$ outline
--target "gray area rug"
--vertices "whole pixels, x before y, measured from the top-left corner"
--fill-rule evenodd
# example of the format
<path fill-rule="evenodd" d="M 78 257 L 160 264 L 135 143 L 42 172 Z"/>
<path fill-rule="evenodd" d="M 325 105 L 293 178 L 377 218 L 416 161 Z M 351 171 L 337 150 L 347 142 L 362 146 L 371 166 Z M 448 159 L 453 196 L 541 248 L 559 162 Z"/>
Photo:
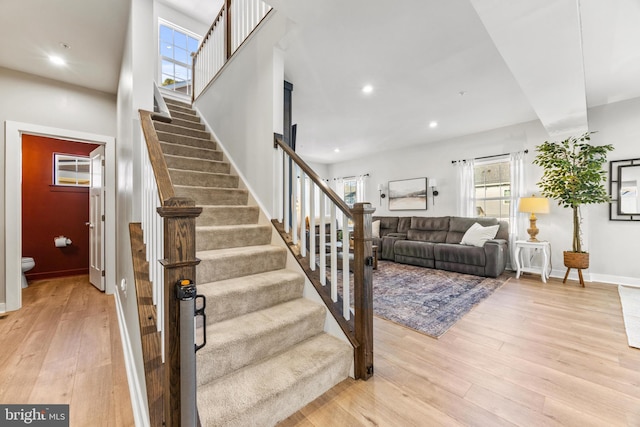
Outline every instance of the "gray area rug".
<path fill-rule="evenodd" d="M 418 331 L 437 339 L 474 307 L 503 285 L 511 275 L 505 274 L 495 279 L 395 263 L 388 261 L 379 261 L 377 270 L 374 270 L 373 293 L 374 314 L 378 316 Z M 339 288 L 341 276 L 339 273 Z"/>
<path fill-rule="evenodd" d="M 640 288 L 638 287 L 619 285 L 618 289 L 622 308 L 626 334 L 628 339 L 629 347 L 640 348 Z"/>

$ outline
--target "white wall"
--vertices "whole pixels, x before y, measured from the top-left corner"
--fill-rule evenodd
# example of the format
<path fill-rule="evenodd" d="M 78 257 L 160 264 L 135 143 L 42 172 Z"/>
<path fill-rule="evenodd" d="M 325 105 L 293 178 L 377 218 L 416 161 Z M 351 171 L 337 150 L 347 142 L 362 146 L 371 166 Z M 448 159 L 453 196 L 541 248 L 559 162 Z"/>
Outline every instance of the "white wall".
<path fill-rule="evenodd" d="M 266 209 L 269 216 L 273 216 L 273 173 L 274 165 L 273 132 L 282 133 L 282 128 L 276 128 L 273 115 L 280 115 L 283 108 L 283 91 L 278 92 L 273 88 L 285 81 L 281 55 L 275 45 L 282 36 L 285 28 L 284 17 L 275 10 L 270 15 L 264 25 L 259 31 L 259 37 L 251 37 L 226 66 L 226 70 L 220 76 L 197 100 L 195 104 L 203 119 L 215 133 L 217 138 L 252 191 L 258 203 Z"/>
<path fill-rule="evenodd" d="M 143 361 L 129 232 L 129 223 L 140 221 L 141 206 L 139 202 L 141 186 L 140 167 L 140 156 L 143 145 L 138 109 L 153 110 L 153 85 L 157 44 L 154 38 L 154 16 L 152 0 L 137 0 L 132 2 L 118 88 L 117 115 L 117 182 L 116 195 L 117 199 L 116 272 L 118 287 L 116 296 L 123 324 L 124 336 L 130 340 L 124 343 L 125 355 L 130 385 L 132 389 L 132 402 L 137 426 L 148 422 Z M 119 286 L 123 281 L 127 284 L 124 289 Z"/>
<path fill-rule="evenodd" d="M 443 216 L 456 214 L 456 173 L 451 161 L 453 160 L 499 154 L 529 149 L 529 153 L 525 158 L 525 191 L 539 195 L 537 184 L 543 171 L 532 163 L 536 153 L 535 146 L 550 138 L 541 124 L 535 121 L 422 146 L 384 152 L 356 160 L 330 165 L 327 171 L 331 177 L 355 175 L 370 173 L 366 198 L 377 209 L 375 215 L 414 216 Z M 640 264 L 636 260 L 640 245 L 640 222 L 613 222 L 608 220 L 608 204 L 588 206 L 584 211 L 585 239 L 591 260 L 590 272 L 592 280 L 620 283 L 640 283 Z M 614 160 L 640 157 L 640 131 L 637 125 L 637 119 L 640 115 L 640 98 L 589 110 L 589 128 L 599 132 L 591 138 L 594 144 L 613 144 L 616 150 L 609 155 L 609 160 Z M 418 177 L 437 178 L 439 194 L 434 203 L 429 189 L 428 211 L 388 211 L 388 198 L 379 203 L 378 183 L 382 183 L 386 187 L 390 180 L 406 179 Z M 552 246 L 552 260 L 555 276 L 564 276 L 562 251 L 570 249 L 572 222 L 570 210 L 559 207 L 552 200 L 550 215 L 538 214 L 539 239 L 550 241 Z M 527 237 L 526 230 L 520 230 L 520 238 Z"/>
<path fill-rule="evenodd" d="M 116 101 L 114 95 L 75 86 L 2 68 L 0 68 L 0 91 L 2 98 L 0 105 L 0 122 L 4 125 L 5 121 L 13 121 L 54 128 L 86 132 L 96 134 L 116 136 Z M 4 180 L 5 168 L 5 131 L 0 132 L 0 169 L 0 223 L 5 223 L 5 184 Z M 0 277 L 5 278 L 5 260 L 4 243 L 0 248 Z M 6 301 L 5 284 L 0 287 L 0 307 Z M 5 228 L 0 229 L 0 241 L 5 242 Z"/>

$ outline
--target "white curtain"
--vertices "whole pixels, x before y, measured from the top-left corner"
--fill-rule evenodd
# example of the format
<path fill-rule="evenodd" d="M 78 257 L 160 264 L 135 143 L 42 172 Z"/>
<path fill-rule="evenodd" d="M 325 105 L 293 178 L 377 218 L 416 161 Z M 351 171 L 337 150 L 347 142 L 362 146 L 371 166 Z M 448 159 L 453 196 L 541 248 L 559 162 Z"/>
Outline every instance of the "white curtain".
<path fill-rule="evenodd" d="M 457 210 L 457 216 L 466 217 L 472 217 L 476 216 L 475 207 L 474 169 L 474 159 L 470 159 L 456 162 L 458 187 Z"/>
<path fill-rule="evenodd" d="M 524 191 L 524 152 L 510 153 L 510 183 L 511 189 L 509 223 L 509 236 L 510 260 L 514 260 L 515 242 L 518 239 L 519 231 L 526 229 L 526 214 L 518 213 L 518 202 L 520 198 L 525 196 Z"/>
<path fill-rule="evenodd" d="M 356 190 L 357 202 L 365 202 L 366 188 L 366 184 L 368 176 L 366 175 L 362 175 L 357 178 L 356 183 Z"/>

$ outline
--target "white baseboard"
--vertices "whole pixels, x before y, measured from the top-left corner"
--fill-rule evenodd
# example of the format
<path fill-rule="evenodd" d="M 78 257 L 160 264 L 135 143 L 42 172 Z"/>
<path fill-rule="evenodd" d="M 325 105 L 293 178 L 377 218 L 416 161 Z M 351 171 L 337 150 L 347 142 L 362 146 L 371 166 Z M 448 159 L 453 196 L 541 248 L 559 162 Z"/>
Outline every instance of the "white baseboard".
<path fill-rule="evenodd" d="M 605 284 L 635 286 L 640 287 L 640 279 L 638 278 L 629 277 L 613 275 L 601 274 L 585 272 L 583 270 L 583 277 L 585 282 L 596 282 Z M 550 276 L 556 278 L 563 279 L 567 269 L 553 269 Z M 578 281 L 579 279 L 576 269 L 572 269 L 567 279 Z"/>
<path fill-rule="evenodd" d="M 0 313 L 5 313 L 6 311 L 6 304 L 4 303 L 0 303 Z"/>
<path fill-rule="evenodd" d="M 129 335 L 126 326 L 119 292 L 115 291 L 115 302 L 122 344 L 132 407 L 135 424 L 136 427 L 150 427 L 147 401 L 145 393 L 139 381 L 139 377 L 136 373 L 135 368 L 135 363 Z"/>

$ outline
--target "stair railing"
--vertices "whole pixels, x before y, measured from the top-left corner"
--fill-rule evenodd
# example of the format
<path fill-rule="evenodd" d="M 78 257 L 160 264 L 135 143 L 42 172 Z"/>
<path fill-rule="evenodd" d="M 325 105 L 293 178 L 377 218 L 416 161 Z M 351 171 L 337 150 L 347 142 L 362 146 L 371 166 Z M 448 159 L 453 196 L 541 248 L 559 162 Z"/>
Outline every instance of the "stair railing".
<path fill-rule="evenodd" d="M 225 0 L 224 5 L 204 37 L 197 51 L 193 54 L 192 63 L 192 74 L 193 84 L 192 101 L 198 97 L 216 77 L 222 68 L 242 44 L 259 25 L 272 9 L 268 4 L 261 0 Z"/>
<path fill-rule="evenodd" d="M 195 206 L 195 200 L 176 196 L 159 140 L 152 121 L 154 113 L 140 109 L 139 114 L 147 150 L 142 149 L 143 187 L 143 213 L 142 225 L 147 246 L 150 278 L 153 282 L 153 299 L 157 309 L 158 329 L 161 333 L 161 350 L 163 362 L 163 410 L 164 426 L 171 427 L 180 426 L 186 414 L 195 412 L 195 402 L 182 403 L 181 370 L 180 343 L 180 326 L 193 329 L 193 323 L 181 326 L 180 317 L 180 303 L 176 294 L 176 284 L 184 280 L 192 280 L 195 284 L 197 263 L 195 240 L 195 221 L 203 209 Z M 156 424 L 151 419 L 152 425 L 161 425 L 163 420 Z M 196 386 L 194 377 L 193 382 L 194 390 Z M 195 348 L 192 348 L 194 355 L 195 364 Z"/>
<path fill-rule="evenodd" d="M 372 215 L 375 210 L 369 203 L 356 203 L 352 209 L 284 142 L 281 135 L 274 134 L 274 147 L 276 151 L 276 191 L 277 209 L 273 223 L 283 236 L 330 311 L 354 347 L 354 372 L 357 379 L 368 379 L 373 373 L 373 314 L 372 281 L 373 256 L 372 249 Z M 353 259 L 350 263 L 350 229 L 349 224 L 353 224 Z M 353 296 L 350 289 L 350 267 L 353 271 Z M 315 229 L 319 230 L 317 238 Z"/>

